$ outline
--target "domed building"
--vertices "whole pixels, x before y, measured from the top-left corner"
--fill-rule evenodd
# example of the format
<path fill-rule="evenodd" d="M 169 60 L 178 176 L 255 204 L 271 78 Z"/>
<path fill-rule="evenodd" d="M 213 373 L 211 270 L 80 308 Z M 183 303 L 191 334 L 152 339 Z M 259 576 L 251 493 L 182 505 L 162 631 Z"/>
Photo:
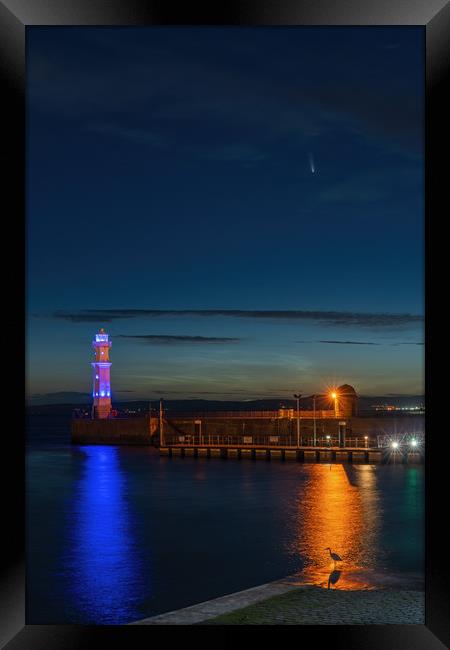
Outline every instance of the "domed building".
<path fill-rule="evenodd" d="M 348 418 L 357 416 L 358 409 L 357 406 L 357 402 L 358 398 L 355 389 L 351 385 L 345 384 L 338 387 L 336 390 L 337 398 L 336 396 L 337 406 L 336 410 L 340 418 L 341 417 Z"/>

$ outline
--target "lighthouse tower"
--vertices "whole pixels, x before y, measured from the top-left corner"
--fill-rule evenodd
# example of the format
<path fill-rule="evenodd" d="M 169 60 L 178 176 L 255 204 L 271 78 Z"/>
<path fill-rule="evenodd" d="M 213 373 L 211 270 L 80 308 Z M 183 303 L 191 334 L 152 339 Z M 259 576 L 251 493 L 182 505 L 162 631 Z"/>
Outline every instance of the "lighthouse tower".
<path fill-rule="evenodd" d="M 91 364 L 93 368 L 93 417 L 97 419 L 108 418 L 111 411 L 110 367 L 112 365 L 109 361 L 109 349 L 112 345 L 108 338 L 108 334 L 101 328 L 92 343 L 95 355 L 95 361 Z"/>

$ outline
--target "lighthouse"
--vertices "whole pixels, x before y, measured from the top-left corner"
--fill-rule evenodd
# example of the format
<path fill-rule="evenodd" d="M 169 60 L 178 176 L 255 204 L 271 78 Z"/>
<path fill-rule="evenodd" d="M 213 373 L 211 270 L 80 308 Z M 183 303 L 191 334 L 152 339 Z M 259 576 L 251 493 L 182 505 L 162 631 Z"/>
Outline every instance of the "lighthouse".
<path fill-rule="evenodd" d="M 109 349 L 112 345 L 109 340 L 109 336 L 102 327 L 96 335 L 92 345 L 94 349 L 95 361 L 91 363 L 93 370 L 93 417 L 97 419 L 109 418 L 111 411 L 110 368 L 112 364 L 109 360 Z"/>

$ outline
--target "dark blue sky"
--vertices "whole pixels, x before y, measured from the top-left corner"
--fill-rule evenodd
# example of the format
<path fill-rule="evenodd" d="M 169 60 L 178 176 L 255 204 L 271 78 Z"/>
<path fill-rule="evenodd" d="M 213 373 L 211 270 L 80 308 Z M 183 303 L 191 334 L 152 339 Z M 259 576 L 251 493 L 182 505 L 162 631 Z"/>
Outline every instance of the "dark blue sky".
<path fill-rule="evenodd" d="M 28 373 L 30 394 L 90 390 L 90 340 L 100 325 L 112 334 L 113 386 L 116 398 L 165 397 L 242 398 L 291 395 L 292 390 L 316 391 L 336 381 L 350 382 L 363 394 L 422 393 L 423 233 L 423 28 L 261 28 L 153 27 L 149 28 L 28 28 Z"/>

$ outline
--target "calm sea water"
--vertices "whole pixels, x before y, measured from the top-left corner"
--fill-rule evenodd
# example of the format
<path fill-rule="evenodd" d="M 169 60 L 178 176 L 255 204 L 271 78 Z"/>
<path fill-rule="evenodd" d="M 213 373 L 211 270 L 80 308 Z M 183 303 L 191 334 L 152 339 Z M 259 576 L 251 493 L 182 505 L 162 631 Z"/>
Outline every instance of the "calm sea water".
<path fill-rule="evenodd" d="M 27 465 L 27 624 L 123 624 L 298 573 L 321 585 L 331 569 L 325 546 L 342 555 L 342 576 L 363 576 L 370 587 L 371 577 L 381 574 L 411 578 L 423 575 L 424 476 L 422 466 L 357 466 L 207 459 L 162 459 L 154 448 L 70 445 L 68 418 L 35 416 L 29 419 Z"/>

